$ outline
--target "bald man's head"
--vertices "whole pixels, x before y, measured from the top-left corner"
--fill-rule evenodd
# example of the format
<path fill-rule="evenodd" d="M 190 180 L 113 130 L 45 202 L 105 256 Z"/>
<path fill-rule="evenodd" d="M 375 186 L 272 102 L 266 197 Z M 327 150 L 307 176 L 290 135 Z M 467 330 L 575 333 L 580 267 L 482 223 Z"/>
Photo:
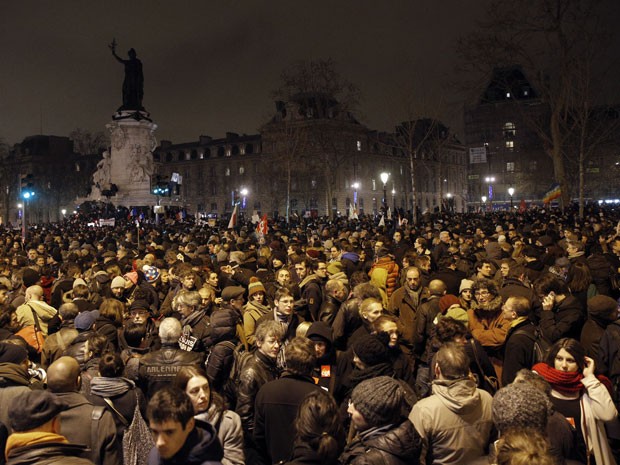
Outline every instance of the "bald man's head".
<path fill-rule="evenodd" d="M 47 382 L 49 390 L 54 393 L 58 393 L 79 391 L 80 369 L 78 362 L 74 358 L 66 356 L 62 356 L 50 365 L 47 371 Z"/>
<path fill-rule="evenodd" d="M 440 280 L 436 279 L 435 280 L 431 280 L 428 286 L 429 291 L 433 295 L 441 295 L 445 294 L 447 288 L 444 282 Z"/>
<path fill-rule="evenodd" d="M 27 288 L 25 294 L 25 299 L 26 301 L 35 300 L 41 300 L 43 296 L 43 288 L 38 285 L 34 285 Z"/>

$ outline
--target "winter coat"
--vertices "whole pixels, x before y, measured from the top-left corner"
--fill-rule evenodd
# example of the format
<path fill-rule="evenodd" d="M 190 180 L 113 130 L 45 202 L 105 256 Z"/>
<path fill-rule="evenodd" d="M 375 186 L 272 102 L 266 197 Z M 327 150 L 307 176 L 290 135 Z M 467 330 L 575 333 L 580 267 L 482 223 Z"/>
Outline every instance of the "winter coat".
<path fill-rule="evenodd" d="M 502 385 L 506 386 L 513 381 L 517 373 L 521 369 L 531 369 L 532 365 L 535 333 L 536 328 L 530 320 L 526 319 L 509 329 L 504 348 L 504 358 L 502 374 Z M 516 330 L 520 333 L 515 334 Z"/>
<path fill-rule="evenodd" d="M 592 374 L 581 379 L 581 383 L 585 386 L 586 392 L 580 398 L 581 422 L 581 428 L 585 443 L 589 444 L 594 454 L 595 458 L 597 464 L 616 465 L 605 431 L 605 423 L 616 419 L 618 414 L 617 410 L 606 387 Z M 556 391 L 552 389 L 552 397 L 563 399 L 572 399 Z"/>
<path fill-rule="evenodd" d="M 211 330 L 209 339 L 209 353 L 206 363 L 206 373 L 212 390 L 219 392 L 223 392 L 223 388 L 228 378 L 234 362 L 234 348 L 238 342 L 236 335 L 237 325 L 239 322 L 239 312 L 235 309 L 226 307 L 215 311 L 211 318 Z M 229 343 L 222 343 L 225 341 L 229 341 Z"/>
<path fill-rule="evenodd" d="M 582 327 L 585 320 L 585 312 L 579 301 L 574 296 L 568 295 L 559 305 L 555 305 L 551 311 L 541 311 L 541 317 L 540 326 L 544 336 L 551 342 L 555 342 L 561 338 L 567 337 L 579 340 Z"/>
<path fill-rule="evenodd" d="M 309 376 L 303 376 L 285 372 L 281 378 L 267 383 L 261 387 L 256 397 L 255 406 L 254 431 L 254 441 L 258 450 L 268 463 L 275 463 L 290 458 L 296 431 L 291 427 L 297 416 L 299 406 L 309 393 L 321 390 Z"/>
<path fill-rule="evenodd" d="M 72 443 L 86 445 L 91 451 L 89 458 L 95 463 L 102 465 L 118 465 L 121 461 L 121 454 L 122 444 L 116 435 L 117 431 L 115 423 L 110 412 L 104 411 L 102 416 L 97 420 L 92 420 L 92 414 L 94 407 L 84 396 L 77 392 L 55 393 L 55 395 L 70 407 L 68 409 L 60 413 L 61 420 L 60 433 Z M 93 434 L 92 428 L 96 428 L 96 432 Z"/>
<path fill-rule="evenodd" d="M 418 307 L 417 315 L 414 332 L 414 349 L 415 353 L 419 358 L 422 363 L 429 364 L 430 341 L 434 333 L 435 322 L 437 316 L 440 312 L 439 305 L 440 295 L 431 295 L 428 300 Z"/>
<path fill-rule="evenodd" d="M 432 387 L 433 395 L 419 401 L 414 405 L 409 417 L 424 442 L 424 449 L 421 455 L 421 462 L 431 463 L 435 465 L 465 463 L 469 460 L 482 456 L 489 441 L 492 428 L 491 410 L 492 398 L 490 394 L 477 388 L 473 380 L 467 378 L 454 380 L 434 380 Z"/>
<path fill-rule="evenodd" d="M 80 333 L 73 327 L 73 320 L 63 322 L 59 331 L 48 336 L 45 340 L 41 354 L 41 366 L 46 369 L 57 359 L 61 357 L 66 349 Z"/>
<path fill-rule="evenodd" d="M 139 380 L 138 384 L 149 399 L 159 388 L 170 384 L 173 381 L 181 367 L 186 366 L 201 367 L 203 359 L 202 354 L 181 350 L 177 344 L 171 344 L 163 343 L 161 349 L 145 355 L 139 360 Z"/>
<path fill-rule="evenodd" d="M 209 423 L 215 428 L 218 438 L 223 449 L 223 457 L 221 461 L 223 465 L 245 465 L 244 451 L 243 446 L 244 442 L 243 431 L 239 415 L 233 411 L 229 410 L 223 410 L 217 406 L 215 402 L 212 401 L 210 406 L 207 411 L 196 415 L 195 418 Z"/>
<path fill-rule="evenodd" d="M 278 377 L 279 373 L 275 360 L 270 358 L 258 350 L 254 352 L 253 357 L 248 360 L 240 373 L 238 383 L 238 393 L 237 404 L 235 410 L 240 416 L 243 426 L 244 433 L 248 439 L 253 437 L 254 423 L 254 409 L 256 396 L 262 386 Z"/>
<path fill-rule="evenodd" d="M 459 291 L 460 285 L 462 279 L 466 278 L 467 275 L 458 269 L 454 270 L 450 268 L 446 268 L 431 274 L 431 280 L 441 280 L 446 286 L 446 294 L 451 294 L 457 296 L 459 295 Z"/>
<path fill-rule="evenodd" d="M 352 443 L 347 446 L 340 458 L 341 465 L 414 465 L 420 463 L 419 458 L 422 447 L 422 442 L 420 436 L 410 421 L 406 420 L 398 426 L 389 425 L 379 428 L 373 428 L 359 434 Z"/>
<path fill-rule="evenodd" d="M 13 405 L 14 400 L 25 392 L 30 391 L 30 380 L 26 369 L 21 365 L 10 363 L 0 363 L 0 407 L 0 423 L 7 426 L 10 425 L 7 406 Z"/>
<path fill-rule="evenodd" d="M 41 330 L 46 337 L 48 333 L 48 322 L 57 314 L 57 310 L 43 301 L 30 300 L 30 301 L 19 306 L 16 311 L 17 321 L 21 327 L 32 326 L 36 323 L 33 316 L 32 311 L 36 312 Z"/>
<path fill-rule="evenodd" d="M 312 274 L 305 278 L 298 284 L 301 291 L 301 298 L 306 300 L 308 309 L 306 316 L 310 318 L 310 321 L 318 321 L 320 308 L 323 300 L 323 293 L 322 284 L 319 278 L 316 275 Z"/>
<path fill-rule="evenodd" d="M 361 299 L 354 297 L 344 302 L 340 308 L 334 319 L 332 326 L 334 343 L 337 349 L 341 350 L 345 350 L 347 346 L 347 342 L 351 335 L 363 324 L 359 312 L 359 306 L 361 303 Z"/>
<path fill-rule="evenodd" d="M 326 295 L 324 299 L 319 312 L 318 321 L 322 321 L 326 323 L 331 326 L 340 307 L 341 303 L 334 296 Z"/>
<path fill-rule="evenodd" d="M 390 299 L 388 307 L 388 312 L 399 318 L 399 329 L 402 335 L 400 339 L 404 346 L 407 353 L 412 353 L 415 340 L 415 330 L 417 318 L 417 310 L 420 304 L 424 302 L 430 295 L 427 288 L 420 288 L 417 294 L 419 296 L 417 301 L 411 297 L 404 285 L 393 293 Z"/>
<path fill-rule="evenodd" d="M 103 316 L 99 316 L 96 320 L 94 324 L 94 329 L 96 330 L 97 334 L 106 337 L 109 343 L 114 346 L 115 351 L 117 351 L 119 346 L 118 339 L 118 329 L 121 325 Z"/>
<path fill-rule="evenodd" d="M 220 464 L 223 457 L 223 449 L 215 433 L 213 426 L 208 423 L 196 421 L 196 426 L 188 436 L 183 446 L 174 456 L 169 459 L 162 459 L 155 446 L 148 455 L 148 465 L 215 465 Z"/>
<path fill-rule="evenodd" d="M 387 271 L 387 276 L 386 287 L 387 297 L 389 298 L 398 286 L 399 272 L 399 266 L 391 257 L 387 256 L 378 259 L 372 266 L 368 274 L 372 278 L 373 273 L 376 268 L 381 268 Z"/>
<path fill-rule="evenodd" d="M 29 433 L 29 442 L 35 442 L 35 444 L 30 443 L 19 447 L 19 435 L 13 435 L 11 440 L 16 441 L 16 445 L 7 449 L 7 465 L 94 465 L 93 462 L 83 457 L 88 456 L 88 449 L 84 445 L 69 444 L 63 441 L 66 439 L 59 435 L 53 435 L 59 438 L 54 442 L 44 440 L 36 444 L 36 440 L 32 440 L 31 434 L 39 434 L 42 438 L 51 436 L 47 433 Z"/>
<path fill-rule="evenodd" d="M 582 328 L 580 341 L 586 351 L 586 355 L 596 360 L 598 359 L 599 348 L 599 344 L 605 332 L 606 327 L 614 321 L 615 321 L 616 314 L 612 318 L 608 311 L 602 311 L 590 308 L 588 311 L 588 318 Z"/>
<path fill-rule="evenodd" d="M 472 336 L 480 342 L 490 356 L 496 356 L 501 357 L 501 351 L 504 344 L 508 330 L 510 326 L 510 322 L 504 319 L 502 315 L 502 300 L 501 296 L 495 296 L 490 302 L 483 304 L 475 304 L 472 309 L 468 310 L 469 326 Z"/>
<path fill-rule="evenodd" d="M 251 301 L 245 305 L 243 316 L 243 325 L 245 337 L 248 344 L 253 346 L 256 343 L 255 332 L 258 320 L 264 315 L 270 312 L 270 308 L 257 302 Z"/>
<path fill-rule="evenodd" d="M 143 418 L 146 418 L 146 410 L 147 406 L 145 397 L 141 390 L 127 383 L 127 390 L 121 394 L 116 395 L 106 394 L 97 394 L 93 393 L 93 387 L 91 387 L 91 392 L 85 396 L 93 405 L 105 407 L 112 415 L 117 429 L 117 436 L 121 439 L 126 427 L 118 414 L 119 412 L 129 425 L 133 420 L 136 404 L 137 404 Z M 117 414 L 103 399 L 107 397 L 113 404 L 115 410 L 116 408 Z M 119 383 L 123 380 L 118 377 Z"/>

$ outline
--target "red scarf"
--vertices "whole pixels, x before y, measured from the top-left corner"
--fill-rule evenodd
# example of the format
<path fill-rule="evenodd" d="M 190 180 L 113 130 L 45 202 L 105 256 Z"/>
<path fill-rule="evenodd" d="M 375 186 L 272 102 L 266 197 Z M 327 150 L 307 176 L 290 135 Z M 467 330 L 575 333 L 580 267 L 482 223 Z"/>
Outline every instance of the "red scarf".
<path fill-rule="evenodd" d="M 538 363 L 531 369 L 544 378 L 551 385 L 554 390 L 564 393 L 569 394 L 579 393 L 585 390 L 585 386 L 580 382 L 584 377 L 582 373 L 578 372 L 567 372 L 558 370 L 544 363 Z M 606 377 L 598 374 L 597 378 L 607 389 L 611 396 L 612 390 L 612 386 L 611 381 Z"/>

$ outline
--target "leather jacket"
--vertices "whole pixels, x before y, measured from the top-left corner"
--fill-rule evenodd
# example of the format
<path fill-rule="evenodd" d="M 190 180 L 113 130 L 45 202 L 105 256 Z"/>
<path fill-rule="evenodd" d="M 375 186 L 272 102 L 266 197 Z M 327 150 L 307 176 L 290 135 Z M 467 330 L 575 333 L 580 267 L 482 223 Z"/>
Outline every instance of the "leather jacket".
<path fill-rule="evenodd" d="M 181 367 L 186 366 L 190 366 L 201 367 L 203 360 L 202 354 L 195 352 L 190 352 L 180 349 L 178 344 L 163 343 L 161 349 L 144 355 L 139 361 L 138 375 L 139 381 L 138 383 L 149 398 L 159 388 L 169 384 L 173 381 Z"/>
<path fill-rule="evenodd" d="M 237 405 L 235 410 L 241 418 L 244 432 L 248 437 L 251 437 L 254 429 L 254 407 L 256 395 L 261 387 L 268 382 L 277 378 L 279 374 L 275 359 L 272 359 L 257 350 L 252 358 L 248 360 L 240 375 L 238 391 Z"/>

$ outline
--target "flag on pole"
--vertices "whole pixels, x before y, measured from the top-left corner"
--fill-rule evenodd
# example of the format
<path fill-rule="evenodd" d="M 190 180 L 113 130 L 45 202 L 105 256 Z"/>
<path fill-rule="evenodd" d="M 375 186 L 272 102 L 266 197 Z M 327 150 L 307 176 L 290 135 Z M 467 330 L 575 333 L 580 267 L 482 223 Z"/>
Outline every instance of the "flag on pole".
<path fill-rule="evenodd" d="M 526 203 L 524 199 L 522 199 L 520 203 L 519 209 L 519 213 L 525 213 L 525 212 L 527 208 Z"/>
<path fill-rule="evenodd" d="M 257 234 L 264 235 L 268 234 L 268 223 L 267 214 L 264 214 L 261 220 L 258 222 L 256 230 Z"/>
<path fill-rule="evenodd" d="M 390 207 L 388 207 L 387 212 L 387 219 L 390 220 L 392 219 L 392 215 Z"/>
<path fill-rule="evenodd" d="M 385 226 L 385 219 L 384 215 L 382 215 L 380 220 L 378 226 Z"/>
<path fill-rule="evenodd" d="M 230 220 L 228 225 L 228 229 L 231 229 L 235 227 L 237 223 L 237 210 L 238 206 L 239 205 L 235 204 L 233 211 L 231 215 Z"/>

